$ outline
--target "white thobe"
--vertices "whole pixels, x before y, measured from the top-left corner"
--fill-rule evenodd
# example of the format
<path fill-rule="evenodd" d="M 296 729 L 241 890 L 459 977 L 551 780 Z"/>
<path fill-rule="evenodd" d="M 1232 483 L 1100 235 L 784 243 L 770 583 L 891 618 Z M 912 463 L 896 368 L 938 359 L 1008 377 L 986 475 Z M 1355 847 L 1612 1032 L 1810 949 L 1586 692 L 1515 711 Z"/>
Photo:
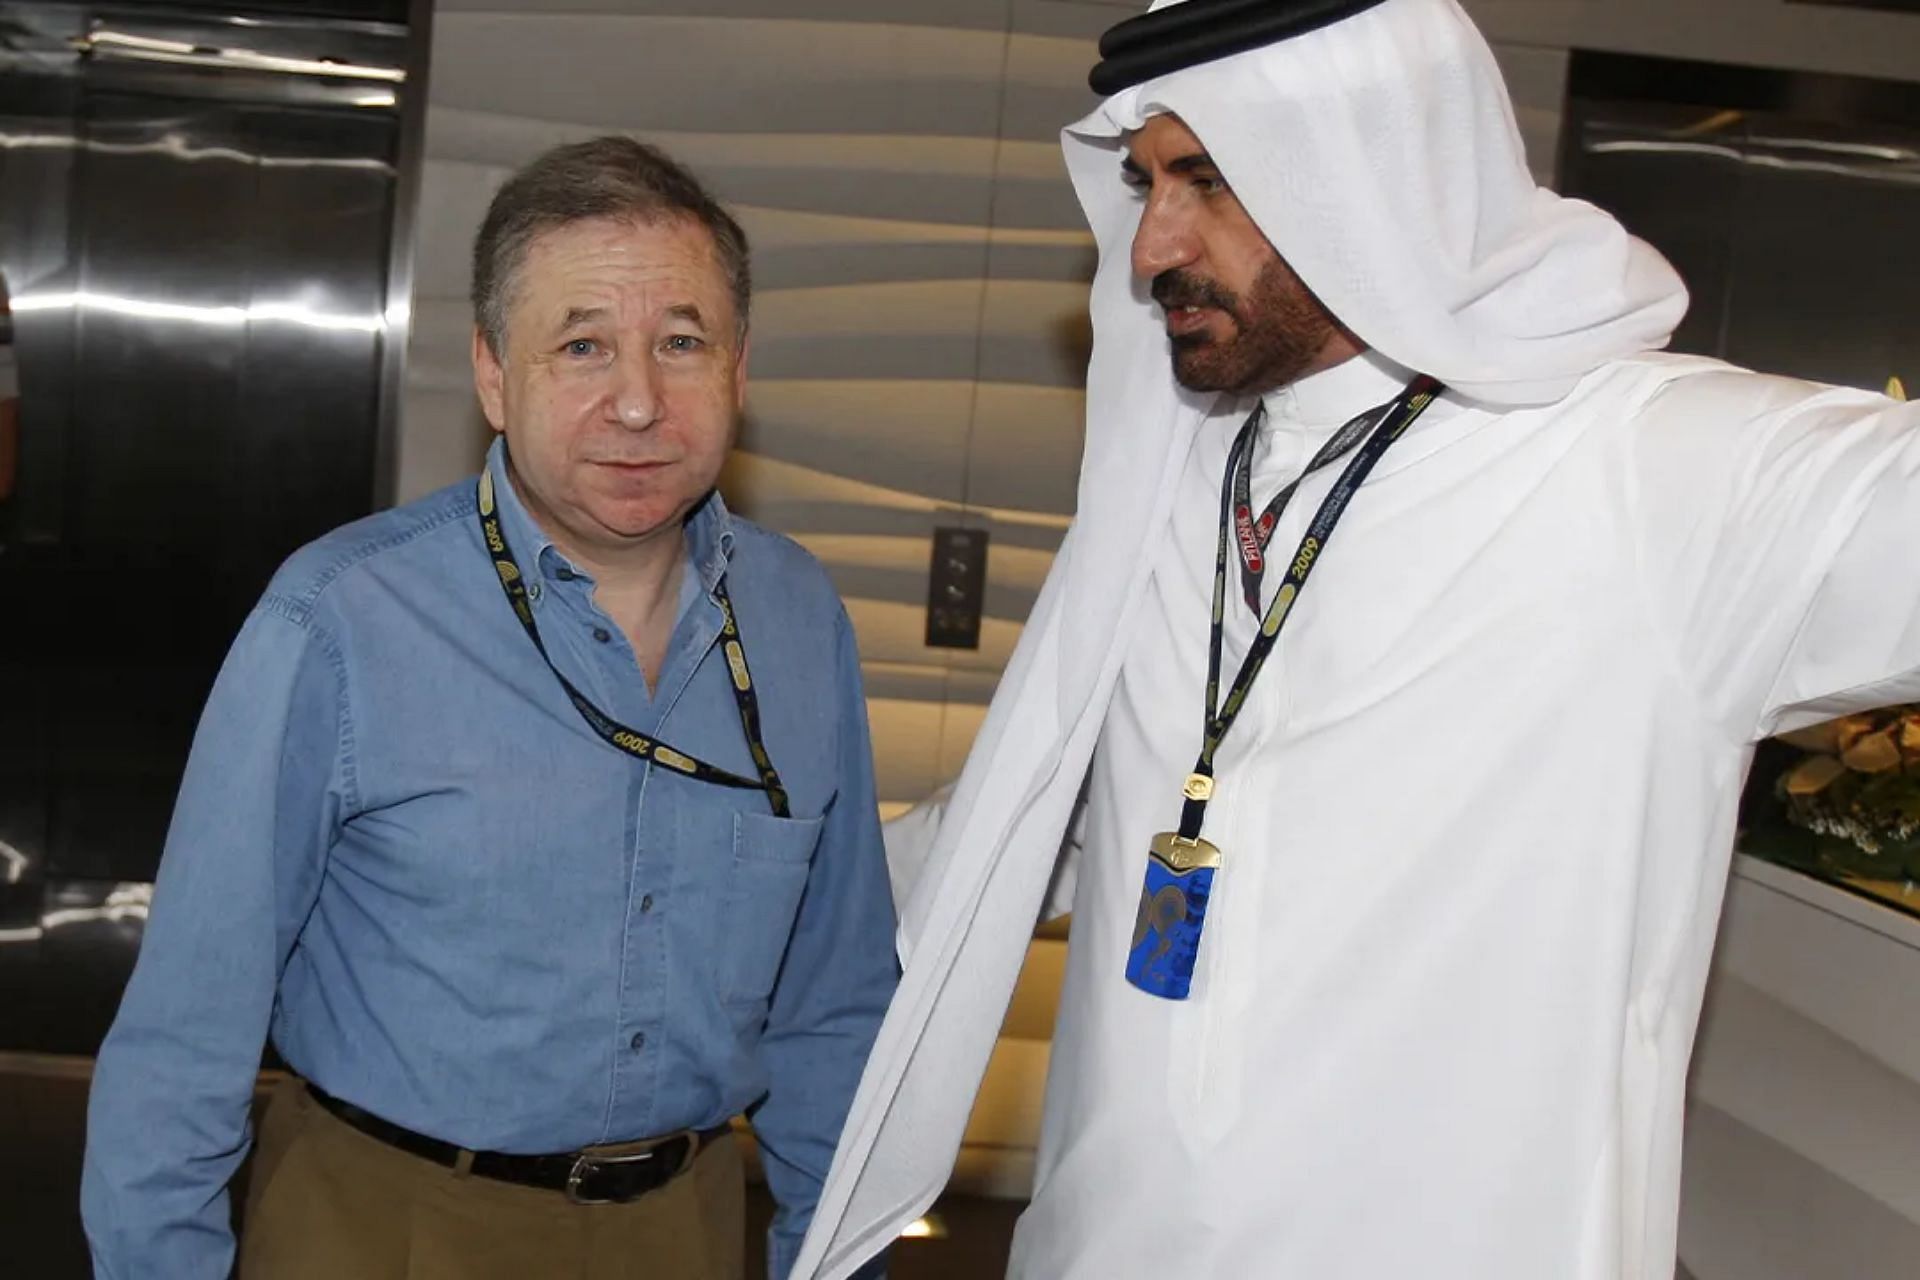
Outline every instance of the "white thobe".
<path fill-rule="evenodd" d="M 1190 999 L 1146 996 L 1123 980 L 1150 836 L 1173 827 L 1199 742 L 1221 477 L 1240 411 L 1208 418 L 1194 438 L 1092 762 L 1072 936 L 1050 1077 L 1035 1197 L 1018 1230 L 1011 1274 L 1024 1280 L 1594 1280 L 1672 1275 L 1684 1082 L 1750 744 L 1760 734 L 1852 706 L 1916 695 L 1920 642 L 1911 546 L 1920 528 L 1920 432 L 1882 399 L 1654 357 L 1604 370 L 1551 410 L 1502 413 L 1442 402 L 1389 452 L 1346 514 L 1224 749 L 1204 834 L 1223 850 Z M 1273 396 L 1253 496 L 1262 502 L 1349 416 L 1393 397 L 1405 375 L 1368 356 Z M 1306 479 L 1273 535 L 1269 556 L 1284 565 L 1338 466 Z M 1233 573 L 1223 688 L 1254 633 Z M 1657 390 L 1677 368 L 1706 371 Z"/>
<path fill-rule="evenodd" d="M 1014 1268 L 1026 1280 L 1671 1280 L 1686 1067 L 1715 931 L 1743 775 L 1756 738 L 1855 708 L 1919 696 L 1920 411 L 1879 398 L 1658 355 L 1687 305 L 1673 269 L 1601 211 L 1534 185 L 1494 56 L 1455 0 L 1391 0 L 1310 33 L 1170 73 L 1118 93 L 1063 134 L 1065 160 L 1097 243 L 1086 441 L 1075 518 L 938 826 L 923 820 L 919 883 L 900 894 L 905 973 L 854 1102 L 795 1275 L 841 1280 L 939 1195 L 1042 902 L 1071 890 L 1076 913 L 1035 1200 L 1017 1236 Z M 1190 1000 L 1169 1004 L 1122 981 L 1150 835 L 1172 825 L 1197 744 L 1219 463 L 1237 420 L 1173 383 L 1163 319 L 1130 267 L 1143 204 L 1118 178 L 1125 138 L 1159 113 L 1176 114 L 1200 139 L 1252 222 L 1334 315 L 1384 353 L 1452 384 L 1463 400 L 1430 409 L 1364 484 L 1300 600 L 1221 764 L 1206 834 L 1225 850 Z M 1269 456 L 1299 466 L 1310 437 L 1383 397 L 1354 366 L 1298 386 Z M 1273 535 L 1284 559 L 1332 480 L 1310 478 Z M 1089 773 L 1094 783 L 1077 887 L 1057 857 Z"/>

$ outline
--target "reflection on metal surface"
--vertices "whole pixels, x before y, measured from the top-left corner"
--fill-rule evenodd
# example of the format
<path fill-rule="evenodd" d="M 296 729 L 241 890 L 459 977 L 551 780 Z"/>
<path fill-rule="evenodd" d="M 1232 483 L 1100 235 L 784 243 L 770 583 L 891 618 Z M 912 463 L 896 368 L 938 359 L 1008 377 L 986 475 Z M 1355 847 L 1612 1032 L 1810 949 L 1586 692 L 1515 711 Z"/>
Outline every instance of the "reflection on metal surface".
<path fill-rule="evenodd" d="M 1775 373 L 1879 391 L 1893 375 L 1910 372 L 1920 344 L 1920 316 L 1911 303 L 1920 290 L 1920 260 L 1909 249 L 1913 227 L 1920 216 L 1920 91 L 1910 84 L 1822 74 L 1770 71 L 1576 50 L 1571 60 L 1562 181 L 1564 190 L 1608 208 L 1673 262 L 1689 287 L 1693 303 L 1671 347 Z"/>
<path fill-rule="evenodd" d="M 41 919 L 42 928 L 49 931 L 74 925 L 100 922 L 119 923 L 130 920 L 145 921 L 149 916 L 153 887 L 150 883 L 116 883 L 107 893 L 104 901 L 96 905 L 61 907 L 47 912 Z"/>
<path fill-rule="evenodd" d="M 382 348 L 376 415 L 374 504 L 378 509 L 393 505 L 396 499 L 402 390 L 412 330 L 411 302 L 415 286 L 415 234 L 423 180 L 425 123 L 427 110 L 428 68 L 432 42 L 435 0 L 382 0 L 407 14 L 410 80 L 398 103 L 399 129 L 395 144 L 395 173 L 386 284 L 388 330 Z M 364 94 L 354 104 L 365 109 Z"/>
<path fill-rule="evenodd" d="M 104 923 L 119 924 L 131 921 L 144 922 L 149 916 L 153 886 L 144 882 L 113 883 L 102 891 L 92 886 L 61 885 L 50 896 L 50 900 L 64 904 L 47 908 L 33 925 L 0 929 L 0 944 L 38 942 L 57 930 L 82 925 Z"/>
<path fill-rule="evenodd" d="M 26 855 L 4 841 L 0 839 L 0 883 L 16 884 L 21 881 L 31 862 Z"/>
<path fill-rule="evenodd" d="M 320 330 L 341 332 L 380 333 L 386 326 L 385 316 L 339 315 L 294 303 L 268 302 L 237 306 L 202 306 L 89 292 L 72 292 L 60 294 L 29 294 L 15 300 L 14 310 L 22 312 L 69 310 L 87 310 L 125 317 L 227 327 L 243 327 L 251 323 L 287 323 Z"/>
<path fill-rule="evenodd" d="M 155 38 L 108 30 L 94 30 L 74 41 L 75 49 L 87 54 L 109 54 L 120 57 L 211 68 L 382 81 L 402 84 L 407 76 L 402 67 L 368 66 L 323 59 L 307 59 L 272 55 L 244 49 L 212 48 L 190 42 Z"/>
<path fill-rule="evenodd" d="M 117 1008 L 123 984 L 132 970 L 145 924 L 151 886 L 138 882 L 56 880 L 34 888 L 42 890 L 32 916 L 9 918 L 0 934 L 0 1055 L 20 1051 L 92 1055 Z"/>
<path fill-rule="evenodd" d="M 392 173 L 394 165 L 380 158 L 327 156 L 269 155 L 228 147 L 194 145 L 190 138 L 171 131 L 156 139 L 124 142 L 82 138 L 70 134 L 13 132 L 0 131 L 0 151 L 37 149 L 86 152 L 107 155 L 146 155 L 184 161 L 214 161 L 235 162 L 266 168 L 340 168 Z M 393 106 L 395 96 L 387 92 L 354 101 L 357 106 Z"/>
<path fill-rule="evenodd" d="M 1735 110 L 1722 110 L 1711 113 L 1703 119 L 1678 131 L 1681 135 L 1698 136 L 1719 132 L 1733 127 L 1741 123 L 1745 118 L 1746 112 Z"/>
<path fill-rule="evenodd" d="M 1626 139 L 1592 142 L 1584 148 L 1588 155 L 1631 154 L 1703 155 L 1760 168 L 1830 174 L 1856 180 L 1920 186 L 1920 154 L 1901 148 L 1855 144 L 1846 145 L 1799 139 L 1752 139 L 1748 147 L 1661 139 Z M 1810 160 L 1752 148 L 1769 145 L 1787 149 L 1801 149 L 1850 157 L 1853 163 L 1843 160 Z M 1869 159 L 1885 163 L 1869 167 L 1860 166 L 1858 160 Z"/>

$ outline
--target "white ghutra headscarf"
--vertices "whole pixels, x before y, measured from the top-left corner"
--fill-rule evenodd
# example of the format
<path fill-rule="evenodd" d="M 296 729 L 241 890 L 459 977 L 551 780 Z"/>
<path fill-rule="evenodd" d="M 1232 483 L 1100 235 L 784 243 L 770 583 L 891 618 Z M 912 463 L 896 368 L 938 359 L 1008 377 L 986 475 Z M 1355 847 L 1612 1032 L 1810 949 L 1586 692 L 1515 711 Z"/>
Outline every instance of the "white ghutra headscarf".
<path fill-rule="evenodd" d="M 1202 142 L 1252 218 L 1297 274 L 1364 343 L 1402 366 L 1430 373 L 1466 397 L 1498 406 L 1550 403 L 1607 361 L 1664 346 L 1686 309 L 1686 290 L 1666 261 L 1601 210 L 1538 188 L 1529 171 L 1511 105 L 1492 53 L 1455 0 L 1389 0 L 1317 31 L 1166 75 L 1118 93 L 1062 135 L 1069 167 L 1101 251 L 1100 277 L 1124 276 L 1139 201 L 1118 178 L 1125 135 L 1157 113 L 1177 114 Z M 1167 354 L 1157 309 L 1130 281 L 1124 303 L 1118 288 L 1096 289 L 1097 338 L 1133 349 L 1142 360 Z"/>

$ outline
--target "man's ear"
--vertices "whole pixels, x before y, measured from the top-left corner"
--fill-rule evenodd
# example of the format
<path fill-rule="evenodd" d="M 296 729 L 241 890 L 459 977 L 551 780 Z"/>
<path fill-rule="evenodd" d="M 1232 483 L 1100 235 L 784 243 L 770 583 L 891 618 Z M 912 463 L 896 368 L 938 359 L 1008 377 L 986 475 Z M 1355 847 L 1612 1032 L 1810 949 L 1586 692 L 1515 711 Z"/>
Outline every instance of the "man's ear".
<path fill-rule="evenodd" d="M 735 361 L 733 375 L 735 386 L 736 413 L 744 413 L 746 407 L 748 378 L 747 373 L 751 342 L 751 334 L 742 335 Z"/>
<path fill-rule="evenodd" d="M 472 361 L 476 391 L 484 414 L 495 432 L 504 432 L 506 421 L 504 405 L 504 369 L 482 330 L 477 325 L 473 331 L 472 348 Z"/>

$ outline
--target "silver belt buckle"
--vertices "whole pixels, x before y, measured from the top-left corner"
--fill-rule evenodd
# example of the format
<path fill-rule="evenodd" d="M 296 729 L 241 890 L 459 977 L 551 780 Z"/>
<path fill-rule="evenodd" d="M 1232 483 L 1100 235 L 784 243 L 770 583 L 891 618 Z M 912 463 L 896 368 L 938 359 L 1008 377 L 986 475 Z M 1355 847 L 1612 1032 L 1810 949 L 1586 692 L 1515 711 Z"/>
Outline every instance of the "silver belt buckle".
<path fill-rule="evenodd" d="M 655 1158 L 656 1150 L 649 1150 L 628 1155 L 598 1156 L 583 1153 L 577 1156 L 569 1173 L 565 1194 L 567 1200 L 573 1204 L 586 1206 L 624 1203 L 633 1198 L 599 1197 L 583 1195 L 579 1189 L 586 1175 L 596 1169 L 644 1163 Z"/>

